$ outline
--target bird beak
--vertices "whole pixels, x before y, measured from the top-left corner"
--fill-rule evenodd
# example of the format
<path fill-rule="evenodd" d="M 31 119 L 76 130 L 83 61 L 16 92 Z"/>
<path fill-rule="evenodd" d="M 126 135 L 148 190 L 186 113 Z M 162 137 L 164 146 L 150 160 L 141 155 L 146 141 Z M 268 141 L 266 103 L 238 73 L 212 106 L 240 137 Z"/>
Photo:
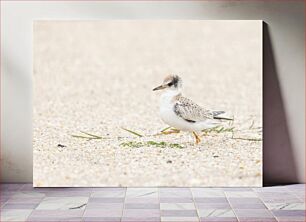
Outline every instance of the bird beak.
<path fill-rule="evenodd" d="M 161 90 L 166 88 L 168 86 L 166 85 L 161 85 L 153 89 L 153 91 Z"/>

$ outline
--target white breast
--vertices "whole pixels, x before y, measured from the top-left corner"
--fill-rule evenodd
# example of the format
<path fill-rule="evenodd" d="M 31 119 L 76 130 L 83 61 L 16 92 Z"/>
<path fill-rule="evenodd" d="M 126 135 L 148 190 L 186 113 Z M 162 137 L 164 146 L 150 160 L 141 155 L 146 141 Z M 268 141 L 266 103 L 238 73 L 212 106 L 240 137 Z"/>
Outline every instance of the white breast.
<path fill-rule="evenodd" d="M 177 116 L 174 111 L 174 106 L 175 104 L 174 97 L 178 95 L 180 93 L 176 91 L 173 91 L 175 92 L 169 90 L 162 94 L 161 98 L 160 99 L 160 115 L 162 120 L 167 124 L 172 127 L 182 130 L 188 130 L 188 131 L 192 130 L 191 127 L 191 123 L 189 123 L 181 118 L 182 117 Z"/>
<path fill-rule="evenodd" d="M 163 93 L 160 99 L 160 115 L 162 120 L 168 125 L 177 129 L 179 129 L 185 131 L 200 131 L 204 129 L 208 129 L 216 126 L 220 124 L 220 122 L 216 120 L 210 120 L 210 119 L 202 121 L 194 122 L 189 122 L 176 115 L 175 111 L 174 113 L 175 98 L 179 93 L 180 92 L 168 90 Z"/>

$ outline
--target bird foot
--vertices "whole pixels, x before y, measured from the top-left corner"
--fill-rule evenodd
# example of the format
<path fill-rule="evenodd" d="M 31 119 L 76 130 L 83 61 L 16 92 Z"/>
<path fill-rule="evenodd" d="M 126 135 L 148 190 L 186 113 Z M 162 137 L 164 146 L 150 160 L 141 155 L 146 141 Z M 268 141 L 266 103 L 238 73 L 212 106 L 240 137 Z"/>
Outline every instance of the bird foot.
<path fill-rule="evenodd" d="M 172 130 L 167 130 L 160 133 L 159 134 L 165 135 L 177 133 L 180 133 L 180 130 L 176 129 L 170 129 Z"/>
<path fill-rule="evenodd" d="M 195 138 L 195 142 L 197 146 L 201 141 L 201 138 L 194 132 L 192 132 Z"/>

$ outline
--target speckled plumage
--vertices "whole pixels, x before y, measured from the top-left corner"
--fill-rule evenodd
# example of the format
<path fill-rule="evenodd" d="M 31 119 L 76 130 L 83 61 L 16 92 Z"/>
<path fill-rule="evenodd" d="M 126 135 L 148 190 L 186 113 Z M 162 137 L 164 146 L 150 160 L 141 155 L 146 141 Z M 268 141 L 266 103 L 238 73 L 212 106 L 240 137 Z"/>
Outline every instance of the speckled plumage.
<path fill-rule="evenodd" d="M 192 100 L 182 96 L 178 96 L 174 104 L 174 112 L 180 117 L 188 121 L 193 121 L 193 122 L 206 120 L 207 119 L 213 119 L 214 117 L 213 112 L 212 112 L 209 110 L 203 108 L 192 101 Z"/>

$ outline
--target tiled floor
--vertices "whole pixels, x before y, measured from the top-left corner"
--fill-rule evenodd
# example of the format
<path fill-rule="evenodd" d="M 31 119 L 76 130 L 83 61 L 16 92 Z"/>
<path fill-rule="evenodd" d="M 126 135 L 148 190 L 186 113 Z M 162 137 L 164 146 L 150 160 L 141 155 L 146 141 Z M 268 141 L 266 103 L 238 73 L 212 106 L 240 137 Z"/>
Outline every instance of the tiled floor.
<path fill-rule="evenodd" d="M 216 221 L 270 222 L 275 221 L 285 222 L 305 221 L 305 185 L 294 185 L 259 188 L 166 188 L 36 188 L 32 188 L 32 184 L 1 184 L 1 221 L 108 221 L 112 222 L 121 221 L 183 221 L 187 222 L 200 221 L 205 221 L 209 222 Z"/>

